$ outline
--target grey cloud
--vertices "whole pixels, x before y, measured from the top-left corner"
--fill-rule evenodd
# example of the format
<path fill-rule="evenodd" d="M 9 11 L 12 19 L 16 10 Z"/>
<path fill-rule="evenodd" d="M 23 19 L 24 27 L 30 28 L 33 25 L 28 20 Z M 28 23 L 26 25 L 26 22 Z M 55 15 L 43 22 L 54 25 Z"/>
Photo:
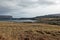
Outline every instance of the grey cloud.
<path fill-rule="evenodd" d="M 37 5 L 54 5 L 55 3 L 51 1 L 47 0 L 40 0 L 33 2 L 35 1 L 29 0 L 20 0 L 19 4 L 17 5 L 24 7 L 37 7 Z"/>
<path fill-rule="evenodd" d="M 10 14 L 16 17 L 16 16 L 20 16 L 20 17 L 25 15 L 28 15 L 29 16 L 28 14 L 30 14 L 30 12 L 31 12 L 31 14 L 33 14 L 34 15 L 34 13 L 36 13 L 37 12 L 38 13 L 39 10 L 39 13 L 40 13 L 40 6 L 42 6 L 42 5 L 48 5 L 49 6 L 49 5 L 54 5 L 56 3 L 53 2 L 48 0 L 38 0 L 38 1 L 32 1 L 32 0 L 0 0 L 0 14 Z M 27 12 L 28 10 L 32 10 L 32 11 Z M 36 10 L 36 12 L 34 11 L 33 10 Z M 34 8 L 34 7 L 36 7 Z M 39 7 L 39 8 L 38 8 Z M 30 8 L 31 8 L 31 9 Z M 36 9 L 35 9 L 36 8 Z M 43 8 L 42 8 L 43 9 Z M 26 10 L 26 11 L 25 11 Z"/>
<path fill-rule="evenodd" d="M 3 14 L 11 14 L 13 11 L 14 10 L 16 9 L 12 7 L 14 6 L 10 6 L 13 5 L 6 2 L 13 2 L 10 0 L 0 0 L 0 15 Z"/>
<path fill-rule="evenodd" d="M 34 2 L 31 0 L 21 0 L 19 4 L 17 5 L 24 7 L 32 7 L 38 2 Z"/>
<path fill-rule="evenodd" d="M 1 7 L 0 5 L 0 14 L 7 14 L 12 11 L 10 8 L 6 7 Z"/>
<path fill-rule="evenodd" d="M 39 2 L 38 3 L 42 5 L 51 5 L 56 4 L 54 2 L 46 0 L 39 0 Z"/>
<path fill-rule="evenodd" d="M 30 7 L 28 8 L 33 7 L 37 7 L 39 5 L 51 5 L 55 3 L 53 2 L 51 2 L 47 0 L 40 0 L 33 2 L 35 1 L 29 0 L 0 0 L 0 5 L 4 5 L 4 1 L 7 5 L 7 2 L 11 2 L 14 3 L 13 2 L 17 3 L 16 6 L 12 6 L 14 7 L 18 6 L 19 7 L 23 7 L 21 8 L 28 7 L 26 8 Z M 8 6 L 9 5 L 5 6 L 8 7 Z M 9 7 L 13 8 L 11 6 Z M 8 4 L 11 5 L 12 5 L 12 4 Z"/>

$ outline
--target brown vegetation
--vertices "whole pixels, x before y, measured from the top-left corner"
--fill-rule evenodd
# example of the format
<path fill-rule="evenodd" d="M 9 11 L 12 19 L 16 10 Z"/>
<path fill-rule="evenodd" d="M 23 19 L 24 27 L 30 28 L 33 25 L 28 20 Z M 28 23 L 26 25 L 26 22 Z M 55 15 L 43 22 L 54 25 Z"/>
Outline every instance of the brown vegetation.
<path fill-rule="evenodd" d="M 0 40 L 60 40 L 60 26 L 56 25 L 52 25 L 39 23 L 22 23 L 8 22 L 0 22 Z"/>

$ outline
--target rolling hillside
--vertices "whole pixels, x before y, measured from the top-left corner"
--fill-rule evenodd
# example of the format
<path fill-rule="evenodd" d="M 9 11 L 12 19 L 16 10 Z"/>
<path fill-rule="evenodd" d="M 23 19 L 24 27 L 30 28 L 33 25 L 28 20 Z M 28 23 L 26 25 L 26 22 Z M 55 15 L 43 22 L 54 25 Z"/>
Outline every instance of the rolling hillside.
<path fill-rule="evenodd" d="M 51 15 L 40 16 L 34 17 L 38 20 L 36 21 L 40 23 L 45 23 L 55 25 L 60 25 L 60 15 L 59 17 L 60 14 L 49 14 Z"/>

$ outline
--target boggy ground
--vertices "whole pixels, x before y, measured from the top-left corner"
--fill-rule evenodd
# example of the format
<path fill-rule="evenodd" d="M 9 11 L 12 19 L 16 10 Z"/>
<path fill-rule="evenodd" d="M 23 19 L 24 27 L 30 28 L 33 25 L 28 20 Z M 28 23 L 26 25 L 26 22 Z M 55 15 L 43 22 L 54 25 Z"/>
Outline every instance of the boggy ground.
<path fill-rule="evenodd" d="M 56 25 L 52 25 L 39 23 L 23 23 L 9 22 L 0 22 L 0 40 L 60 40 L 60 26 Z"/>

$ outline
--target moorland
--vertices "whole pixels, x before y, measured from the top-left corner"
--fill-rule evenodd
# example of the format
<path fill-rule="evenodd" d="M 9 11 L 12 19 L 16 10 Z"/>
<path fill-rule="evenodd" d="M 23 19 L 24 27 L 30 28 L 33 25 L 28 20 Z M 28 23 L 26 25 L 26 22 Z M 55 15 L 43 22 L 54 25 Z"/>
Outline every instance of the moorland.
<path fill-rule="evenodd" d="M 23 23 L 9 22 L 0 22 L 0 40 L 60 40 L 60 26 L 58 25 L 53 25 L 42 23 Z"/>

